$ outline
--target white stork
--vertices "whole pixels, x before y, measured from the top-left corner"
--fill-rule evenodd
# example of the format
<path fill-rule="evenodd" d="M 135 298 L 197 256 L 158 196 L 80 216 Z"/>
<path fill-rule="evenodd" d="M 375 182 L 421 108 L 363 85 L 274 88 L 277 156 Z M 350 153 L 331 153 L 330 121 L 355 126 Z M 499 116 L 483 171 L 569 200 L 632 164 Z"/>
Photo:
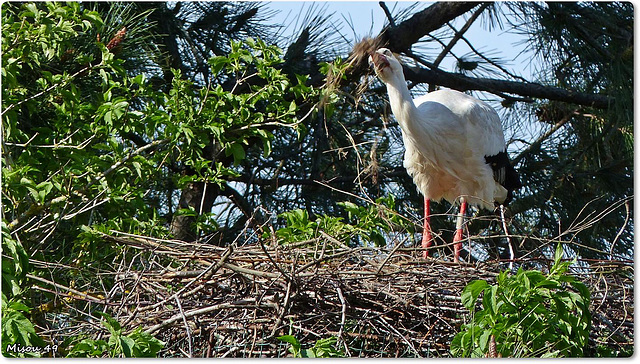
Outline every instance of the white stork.
<path fill-rule="evenodd" d="M 505 206 L 512 198 L 512 191 L 522 186 L 519 177 L 511 164 L 506 149 L 502 126 L 497 112 L 487 104 L 473 97 L 457 91 L 445 89 L 428 93 L 413 100 L 404 77 L 402 65 L 387 48 L 381 48 L 369 56 L 369 63 L 374 65 L 375 73 L 386 84 L 392 111 L 401 128 L 405 149 L 404 166 L 424 198 L 425 219 L 422 240 L 423 254 L 426 259 L 433 239 L 430 224 L 430 200 L 439 201 L 444 199 L 453 204 L 459 201 L 460 207 L 454 238 L 454 262 L 458 262 L 462 243 L 463 225 L 467 204 L 492 210 L 495 202 Z"/>

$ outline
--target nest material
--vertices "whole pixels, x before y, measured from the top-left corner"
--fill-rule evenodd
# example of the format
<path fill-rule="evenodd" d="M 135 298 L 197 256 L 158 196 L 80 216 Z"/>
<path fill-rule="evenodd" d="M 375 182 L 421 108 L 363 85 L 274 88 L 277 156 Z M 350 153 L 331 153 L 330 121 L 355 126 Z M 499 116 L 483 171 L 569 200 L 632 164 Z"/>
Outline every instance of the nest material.
<path fill-rule="evenodd" d="M 338 89 L 343 81 L 343 78 L 346 78 L 347 82 L 353 82 L 364 76 L 372 74 L 371 70 L 369 68 L 368 59 L 370 55 L 380 48 L 385 46 L 385 43 L 378 38 L 371 38 L 365 37 L 355 45 L 346 61 L 346 68 L 340 72 L 334 73 L 330 72 L 327 76 L 325 82 L 325 88 L 328 90 L 334 90 Z M 360 88 L 366 87 L 366 83 L 361 83 Z"/>
<path fill-rule="evenodd" d="M 317 340 L 334 336 L 338 338 L 337 346 L 347 357 L 449 357 L 449 345 L 468 311 L 459 303 L 462 290 L 471 280 L 482 279 L 493 282 L 501 267 L 493 263 L 470 266 L 419 259 L 420 251 L 400 246 L 391 250 L 376 248 L 349 248 L 328 236 L 288 246 L 266 246 L 262 244 L 232 248 L 128 236 L 108 236 L 104 239 L 144 252 L 133 262 L 122 264 L 109 291 L 104 293 L 107 310 L 127 328 L 141 327 L 167 344 L 160 355 L 172 357 L 289 357 L 288 345 L 278 340 L 278 336 L 292 333 L 307 348 Z M 592 271 L 580 277 L 593 290 L 593 342 L 607 345 L 633 340 L 633 280 L 614 273 L 622 269 L 633 270 L 633 265 L 594 265 Z M 87 331 L 96 330 L 99 325 L 84 326 Z"/>

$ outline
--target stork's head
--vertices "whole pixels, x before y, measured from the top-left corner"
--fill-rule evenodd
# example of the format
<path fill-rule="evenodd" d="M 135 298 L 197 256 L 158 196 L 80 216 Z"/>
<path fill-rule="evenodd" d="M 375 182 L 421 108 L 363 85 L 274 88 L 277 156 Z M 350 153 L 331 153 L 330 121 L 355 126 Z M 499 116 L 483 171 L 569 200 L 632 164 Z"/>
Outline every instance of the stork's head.
<path fill-rule="evenodd" d="M 380 48 L 369 56 L 369 64 L 373 66 L 377 75 L 383 82 L 388 83 L 394 78 L 399 77 L 403 77 L 403 73 L 401 64 L 394 56 L 390 50 L 386 48 Z"/>

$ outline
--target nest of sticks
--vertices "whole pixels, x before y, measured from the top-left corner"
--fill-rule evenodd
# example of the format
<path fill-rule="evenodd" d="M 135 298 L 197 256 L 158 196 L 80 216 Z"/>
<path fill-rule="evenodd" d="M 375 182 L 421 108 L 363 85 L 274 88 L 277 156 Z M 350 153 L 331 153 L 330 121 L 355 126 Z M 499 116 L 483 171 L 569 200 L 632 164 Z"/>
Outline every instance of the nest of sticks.
<path fill-rule="evenodd" d="M 492 282 L 504 266 L 490 262 L 467 265 L 420 259 L 420 250 L 399 244 L 393 249 L 345 246 L 328 235 L 315 239 L 285 246 L 262 242 L 240 247 L 225 247 L 121 234 L 104 235 L 105 240 L 123 246 L 137 258 L 114 265 L 113 284 L 100 293 L 60 293 L 61 298 L 72 296 L 85 305 L 77 311 L 85 315 L 92 310 L 107 311 L 129 330 L 139 327 L 166 343 L 159 355 L 169 357 L 290 357 L 289 344 L 279 341 L 278 336 L 290 334 L 296 337 L 304 347 L 310 347 L 319 339 L 337 337 L 336 347 L 349 357 L 450 357 L 449 345 L 469 312 L 461 305 L 460 293 L 471 280 L 482 279 Z M 633 343 L 633 263 L 603 262 L 575 274 L 592 289 L 592 344 L 613 347 Z M 74 328 L 87 334 L 108 335 L 101 326 L 87 316 L 77 320 Z"/>

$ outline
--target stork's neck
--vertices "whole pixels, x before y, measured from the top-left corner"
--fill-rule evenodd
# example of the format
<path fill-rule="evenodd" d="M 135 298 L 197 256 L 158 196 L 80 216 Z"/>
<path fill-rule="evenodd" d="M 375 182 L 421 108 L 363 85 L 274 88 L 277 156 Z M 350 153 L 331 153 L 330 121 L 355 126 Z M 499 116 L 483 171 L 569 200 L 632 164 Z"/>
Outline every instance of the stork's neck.
<path fill-rule="evenodd" d="M 417 120 L 417 109 L 414 103 L 410 92 L 405 81 L 404 77 L 398 77 L 387 83 L 387 89 L 392 112 L 400 125 L 405 131 L 409 127 L 409 123 L 413 120 Z"/>

